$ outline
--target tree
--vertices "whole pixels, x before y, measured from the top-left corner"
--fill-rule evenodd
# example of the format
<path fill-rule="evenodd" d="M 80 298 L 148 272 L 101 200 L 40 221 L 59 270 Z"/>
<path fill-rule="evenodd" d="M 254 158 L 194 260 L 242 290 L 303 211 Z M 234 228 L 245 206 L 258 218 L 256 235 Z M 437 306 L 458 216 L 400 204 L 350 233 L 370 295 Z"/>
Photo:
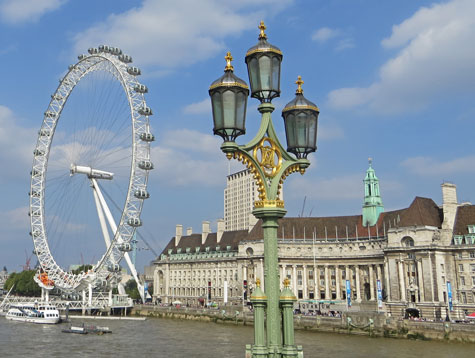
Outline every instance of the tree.
<path fill-rule="evenodd" d="M 90 270 L 93 266 L 89 264 L 87 265 L 82 265 L 77 268 L 78 269 L 72 270 L 72 273 L 76 275 L 77 275 L 83 272 L 86 272 Z"/>
<path fill-rule="evenodd" d="M 125 285 L 124 287 L 126 292 L 132 299 L 137 300 L 141 299 L 141 297 L 137 288 L 137 284 L 134 279 L 130 279 Z"/>
<path fill-rule="evenodd" d="M 33 279 L 36 273 L 36 270 L 25 270 L 19 273 L 12 273 L 6 281 L 4 287 L 5 290 L 10 290 L 13 285 L 14 287 L 12 293 L 25 296 L 41 296 L 41 290 L 40 288 Z"/>

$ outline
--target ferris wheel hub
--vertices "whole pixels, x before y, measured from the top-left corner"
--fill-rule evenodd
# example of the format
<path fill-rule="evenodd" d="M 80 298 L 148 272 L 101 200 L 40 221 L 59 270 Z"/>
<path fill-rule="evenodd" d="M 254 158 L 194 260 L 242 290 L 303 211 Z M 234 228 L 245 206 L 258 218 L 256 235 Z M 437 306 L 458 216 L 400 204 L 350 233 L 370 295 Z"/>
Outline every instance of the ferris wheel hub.
<path fill-rule="evenodd" d="M 90 179 L 101 179 L 112 180 L 114 175 L 114 173 L 109 172 L 91 168 L 92 167 L 83 166 L 79 166 L 71 163 L 70 172 L 71 177 L 75 174 L 85 174 Z"/>

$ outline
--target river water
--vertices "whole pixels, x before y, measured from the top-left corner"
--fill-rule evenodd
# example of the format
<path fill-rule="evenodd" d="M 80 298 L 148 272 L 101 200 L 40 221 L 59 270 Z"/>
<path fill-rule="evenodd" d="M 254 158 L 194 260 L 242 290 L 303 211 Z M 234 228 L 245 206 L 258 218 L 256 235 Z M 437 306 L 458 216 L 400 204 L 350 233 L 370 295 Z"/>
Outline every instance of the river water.
<path fill-rule="evenodd" d="M 110 327 L 112 334 L 98 335 L 90 334 L 84 335 L 61 333 L 62 329 L 68 328 L 68 324 L 48 325 L 39 325 L 7 321 L 4 317 L 0 317 L 0 357 L 130 357 L 134 358 L 149 357 L 184 357 L 203 358 L 226 357 L 243 358 L 245 345 L 253 342 L 253 327 L 244 326 L 164 319 L 148 319 L 144 321 L 91 320 L 73 319 L 74 325 L 82 322 Z M 382 357 L 386 358 L 425 357 L 435 358 L 442 357 L 471 358 L 475 357 L 475 344 L 454 343 L 430 341 L 416 341 L 366 337 L 336 334 L 296 331 L 296 343 L 304 346 L 304 358 L 330 357 L 335 358 L 357 358 Z"/>

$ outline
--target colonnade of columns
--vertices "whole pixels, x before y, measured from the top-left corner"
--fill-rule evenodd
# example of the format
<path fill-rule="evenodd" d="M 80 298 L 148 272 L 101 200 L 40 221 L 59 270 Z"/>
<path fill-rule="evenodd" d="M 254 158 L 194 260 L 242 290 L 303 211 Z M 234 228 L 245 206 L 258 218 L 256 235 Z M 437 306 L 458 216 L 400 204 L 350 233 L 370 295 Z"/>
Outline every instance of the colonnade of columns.
<path fill-rule="evenodd" d="M 422 302 L 426 301 L 424 278 L 423 277 L 423 270 L 422 259 L 396 259 L 398 287 L 398 298 L 394 293 L 390 295 L 392 300 L 399 300 L 405 302 Z M 432 270 L 429 270 L 430 284 L 430 295 L 433 302 L 434 292 L 434 286 L 432 276 Z M 432 267 L 432 263 L 430 262 L 430 267 Z M 429 256 L 429 262 L 431 259 Z"/>
<path fill-rule="evenodd" d="M 342 300 L 346 299 L 346 280 L 350 280 L 351 290 L 353 295 L 352 300 L 359 302 L 364 300 L 377 301 L 377 281 L 379 280 L 382 288 L 387 286 L 387 268 L 381 263 L 357 264 L 352 263 L 346 264 L 290 264 L 282 263 L 279 265 L 281 282 L 286 277 L 290 279 L 291 284 L 291 288 L 297 298 L 302 299 L 311 299 Z"/>

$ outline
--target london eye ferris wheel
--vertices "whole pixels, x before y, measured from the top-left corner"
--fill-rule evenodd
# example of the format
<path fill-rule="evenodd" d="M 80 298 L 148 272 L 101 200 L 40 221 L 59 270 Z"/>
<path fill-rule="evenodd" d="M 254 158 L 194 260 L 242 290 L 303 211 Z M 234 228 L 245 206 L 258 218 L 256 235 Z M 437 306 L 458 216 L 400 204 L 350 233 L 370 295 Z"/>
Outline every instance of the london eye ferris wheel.
<path fill-rule="evenodd" d="M 124 258 L 141 289 L 135 268 L 128 254 L 132 249 L 135 231 L 143 223 L 140 217 L 144 201 L 150 196 L 147 189 L 148 175 L 153 166 L 150 156 L 150 143 L 154 140 L 149 121 L 152 111 L 146 104 L 145 95 L 148 91 L 147 87 L 139 82 L 140 69 L 131 65 L 133 59 L 116 47 L 101 46 L 88 49 L 88 54 L 78 55 L 78 62 L 71 66 L 61 79 L 45 113 L 36 144 L 31 175 L 30 198 L 30 210 L 31 234 L 41 270 L 36 280 L 44 288 L 56 287 L 65 291 L 81 290 L 89 286 L 107 286 L 116 273 L 121 270 L 119 263 Z M 89 271 L 75 274 L 63 265 L 77 262 L 78 257 L 83 258 L 83 252 L 98 259 Z"/>

